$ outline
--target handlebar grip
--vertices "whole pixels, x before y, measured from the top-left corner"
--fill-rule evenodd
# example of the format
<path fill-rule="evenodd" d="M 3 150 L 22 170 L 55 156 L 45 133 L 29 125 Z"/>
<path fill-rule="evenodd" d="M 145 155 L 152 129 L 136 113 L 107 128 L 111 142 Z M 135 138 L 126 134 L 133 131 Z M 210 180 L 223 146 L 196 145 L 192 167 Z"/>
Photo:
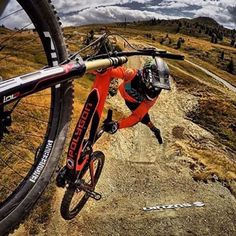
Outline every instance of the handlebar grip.
<path fill-rule="evenodd" d="M 127 62 L 128 61 L 127 57 L 123 56 L 119 57 L 112 57 L 105 59 L 100 59 L 92 61 L 85 61 L 86 71 L 96 70 L 99 69 L 104 69 L 113 66 L 118 66 L 123 64 Z"/>
<path fill-rule="evenodd" d="M 184 60 L 184 56 L 183 55 L 168 53 L 157 53 L 156 56 L 158 57 L 170 59 L 179 60 Z"/>

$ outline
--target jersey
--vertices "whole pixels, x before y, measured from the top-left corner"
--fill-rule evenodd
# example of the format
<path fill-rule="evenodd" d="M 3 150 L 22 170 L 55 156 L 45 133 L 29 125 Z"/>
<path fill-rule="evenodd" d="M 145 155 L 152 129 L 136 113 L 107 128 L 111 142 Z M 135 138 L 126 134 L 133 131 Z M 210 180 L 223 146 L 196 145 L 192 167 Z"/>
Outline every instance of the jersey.
<path fill-rule="evenodd" d="M 121 79 L 123 80 L 120 86 L 119 87 L 119 91 L 122 97 L 127 101 L 134 103 L 138 103 L 140 104 L 129 116 L 118 121 L 119 127 L 119 129 L 135 126 L 134 125 L 141 121 L 143 117 L 147 114 L 149 110 L 155 103 L 157 99 L 156 97 L 154 100 L 150 101 L 142 94 L 142 89 L 139 82 L 139 76 L 141 76 L 140 71 L 136 69 L 132 69 L 128 68 L 128 69 L 122 66 L 120 66 L 120 67 L 108 69 L 102 76 L 107 76 L 111 78 L 116 78 Z"/>

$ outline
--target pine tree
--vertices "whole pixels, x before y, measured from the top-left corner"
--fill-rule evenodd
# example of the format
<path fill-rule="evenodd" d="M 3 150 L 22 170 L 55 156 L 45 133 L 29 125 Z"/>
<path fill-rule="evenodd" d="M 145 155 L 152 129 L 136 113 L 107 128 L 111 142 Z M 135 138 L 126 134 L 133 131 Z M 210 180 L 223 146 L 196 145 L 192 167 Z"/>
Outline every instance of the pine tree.
<path fill-rule="evenodd" d="M 181 38 L 179 38 L 177 42 L 177 49 L 181 48 L 181 44 L 182 44 Z"/>
<path fill-rule="evenodd" d="M 227 67 L 227 71 L 232 74 L 233 74 L 234 70 L 234 64 L 232 56 L 231 59 Z"/>
<path fill-rule="evenodd" d="M 224 60 L 224 51 L 221 51 L 220 58 L 222 60 Z"/>

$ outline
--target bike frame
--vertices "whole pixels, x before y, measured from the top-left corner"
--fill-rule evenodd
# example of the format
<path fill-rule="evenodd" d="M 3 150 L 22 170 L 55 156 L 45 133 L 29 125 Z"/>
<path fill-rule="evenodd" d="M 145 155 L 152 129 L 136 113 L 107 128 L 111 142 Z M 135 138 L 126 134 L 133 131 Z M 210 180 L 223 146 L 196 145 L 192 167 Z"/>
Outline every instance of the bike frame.
<path fill-rule="evenodd" d="M 64 65 L 52 67 L 45 69 L 37 71 L 10 79 L 5 81 L 0 81 L 0 106 L 5 105 L 19 99 L 29 95 L 51 87 L 59 88 L 61 83 L 62 83 L 76 77 L 79 78 L 83 76 L 86 71 L 95 70 L 99 68 L 105 68 L 116 65 L 119 63 L 123 64 L 128 61 L 126 57 L 119 57 L 85 62 L 79 57 L 78 57 L 73 61 Z"/>
<path fill-rule="evenodd" d="M 16 106 L 20 99 L 24 97 L 46 89 L 54 86 L 55 90 L 60 88 L 60 84 L 73 78 L 79 78 L 83 76 L 86 71 L 94 70 L 102 68 L 107 68 L 111 66 L 116 66 L 127 62 L 127 57 L 119 57 L 113 58 L 103 59 L 92 61 L 84 62 L 81 57 L 76 57 L 76 59 L 66 64 L 41 70 L 31 73 L 27 74 L 4 81 L 0 81 L 0 141 L 3 136 L 5 129 L 5 124 L 4 124 L 6 116 L 11 116 L 8 110 L 5 111 L 5 105 L 16 101 Z"/>
<path fill-rule="evenodd" d="M 80 158 L 83 151 L 83 143 L 86 132 L 91 123 L 91 127 L 88 141 L 91 145 L 91 147 L 95 143 L 95 139 L 99 123 L 102 113 L 108 92 L 111 79 L 108 75 L 97 75 L 90 93 L 89 94 L 85 103 L 79 119 L 76 126 L 69 146 L 67 158 L 67 165 L 68 169 L 72 170 L 75 174 L 81 171 L 88 162 L 88 157 Z"/>

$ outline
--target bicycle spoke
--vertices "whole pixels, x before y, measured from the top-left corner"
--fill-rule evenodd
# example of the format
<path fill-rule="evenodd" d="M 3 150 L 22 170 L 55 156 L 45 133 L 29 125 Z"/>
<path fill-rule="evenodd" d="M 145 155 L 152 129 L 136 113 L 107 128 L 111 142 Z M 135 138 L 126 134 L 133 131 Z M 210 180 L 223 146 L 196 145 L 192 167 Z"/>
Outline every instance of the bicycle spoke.
<path fill-rule="evenodd" d="M 31 97 L 38 97 L 47 96 L 51 96 L 51 94 L 35 94 L 30 96 Z"/>
<path fill-rule="evenodd" d="M 12 34 L 11 35 L 11 36 L 7 38 L 0 42 L 0 45 L 14 38 L 15 38 L 15 37 L 18 33 L 22 31 L 31 25 L 33 24 L 31 23 L 30 23 L 26 25 L 20 29 L 16 31 Z"/>
<path fill-rule="evenodd" d="M 25 162 L 30 165 L 33 165 L 33 163 L 29 162 L 23 158 L 18 154 L 13 151 L 8 147 L 6 146 L 2 143 L 1 144 L 3 147 L 14 155 L 16 156 Z"/>
<path fill-rule="evenodd" d="M 12 15 L 13 15 L 19 12 L 23 11 L 23 9 L 21 8 L 19 9 L 18 9 L 12 12 L 7 15 L 2 17 L 1 19 L 0 17 L 0 21 L 9 17 Z"/>
<path fill-rule="evenodd" d="M 22 101 L 21 104 L 30 105 L 31 106 L 43 108 L 47 109 L 47 110 L 51 108 L 48 106 L 44 106 L 32 103 Z"/>
<path fill-rule="evenodd" d="M 11 50 L 18 51 L 18 49 L 22 49 L 20 50 L 23 51 L 23 49 L 28 47 L 29 43 L 33 42 L 33 41 L 37 40 L 37 37 L 33 38 L 35 39 L 30 39 L 30 40 L 21 44 L 17 44 L 17 47 L 12 47 Z M 7 59 L 8 58 L 12 56 L 13 55 L 7 55 L 5 56 L 1 58 L 0 57 L 0 62 Z M 3 45 L 0 51 L 3 51 L 3 49 L 8 49 L 8 47 L 4 45 L 4 47 Z"/>
<path fill-rule="evenodd" d="M 4 163 L 8 168 L 12 170 L 12 171 L 23 179 L 24 179 L 24 176 L 23 176 L 15 170 L 5 161 L 1 158 L 0 157 L 0 161 Z M 8 159 L 9 161 L 9 158 Z"/>
<path fill-rule="evenodd" d="M 2 189 L 1 187 L 0 192 L 1 194 L 2 190 L 4 187 L 6 189 L 10 192 L 11 192 L 15 189 L 13 188 L 11 189 L 5 185 L 1 183 L 0 185 L 3 187 Z M 17 186 L 15 183 L 15 188 Z"/>
<path fill-rule="evenodd" d="M 13 131 L 12 133 L 13 135 L 18 134 L 20 136 L 33 137 L 37 137 L 43 139 L 44 136 L 37 135 L 30 133 L 24 133 L 24 134 L 17 132 Z"/>
<path fill-rule="evenodd" d="M 16 143 L 9 142 L 4 140 L 3 142 L 2 140 L 2 143 L 8 145 L 12 145 L 16 147 L 17 148 L 27 150 L 33 153 L 35 153 L 37 150 L 37 148 L 31 148 L 30 150 L 30 147 L 19 145 L 14 144 Z M 33 147 L 33 144 L 28 142 L 26 142 L 32 145 Z"/>
<path fill-rule="evenodd" d="M 48 124 L 48 121 L 40 119 L 32 115 L 30 115 L 18 110 L 15 110 L 16 112 L 20 114 L 33 119 L 37 121 L 44 122 L 42 123 Z"/>

